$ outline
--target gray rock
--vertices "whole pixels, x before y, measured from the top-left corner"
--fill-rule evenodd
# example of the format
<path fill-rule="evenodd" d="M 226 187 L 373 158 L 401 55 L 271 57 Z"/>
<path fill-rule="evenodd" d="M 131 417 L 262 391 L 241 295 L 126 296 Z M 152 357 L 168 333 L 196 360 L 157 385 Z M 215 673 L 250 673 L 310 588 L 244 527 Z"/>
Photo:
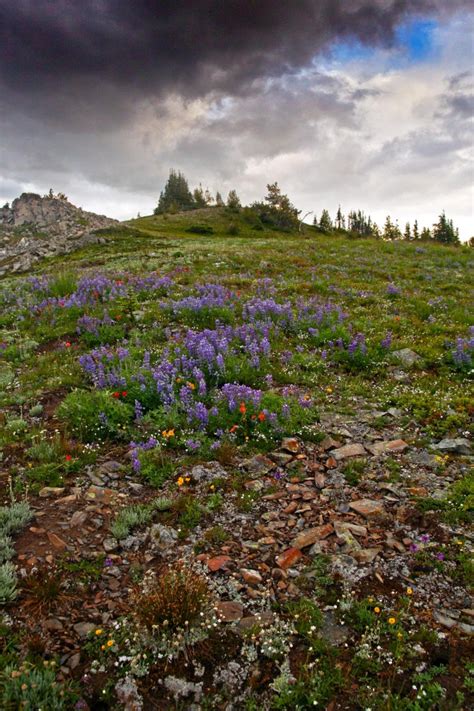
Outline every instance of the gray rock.
<path fill-rule="evenodd" d="M 124 711 L 142 711 L 143 707 L 143 700 L 139 693 L 135 680 L 131 676 L 127 676 L 119 680 L 115 686 L 115 691 L 119 702 Z"/>
<path fill-rule="evenodd" d="M 469 440 L 465 438 L 457 438 L 453 439 L 445 438 L 432 447 L 438 451 L 452 453 L 463 455 L 469 455 L 471 451 L 471 444 Z"/>
<path fill-rule="evenodd" d="M 164 684 L 165 688 L 171 693 L 176 701 L 193 695 L 194 702 L 198 703 L 202 697 L 203 691 L 203 683 L 201 682 L 197 683 L 189 682 L 184 679 L 182 679 L 172 676 L 165 677 Z"/>
<path fill-rule="evenodd" d="M 210 462 L 205 465 L 197 465 L 191 470 L 190 475 L 194 482 L 201 483 L 208 483 L 221 478 L 225 478 L 227 475 L 226 471 L 216 462 Z"/>
<path fill-rule="evenodd" d="M 421 360 L 420 356 L 412 350 L 408 348 L 406 348 L 393 352 L 392 355 L 404 365 L 410 367 L 420 362 Z"/>
<path fill-rule="evenodd" d="M 41 258 L 58 254 L 67 254 L 88 244 L 103 242 L 104 238 L 97 235 L 94 231 L 118 224 L 116 220 L 82 210 L 69 203 L 67 199 L 56 197 L 44 197 L 31 193 L 23 193 L 19 198 L 15 199 L 10 207 L 0 208 L 0 276 L 10 272 L 15 273 L 25 271 Z"/>
<path fill-rule="evenodd" d="M 339 646 L 347 640 L 349 636 L 349 630 L 338 622 L 333 612 L 329 611 L 323 612 L 323 623 L 320 632 L 320 636 L 334 646 Z"/>
<path fill-rule="evenodd" d="M 74 631 L 81 637 L 85 637 L 92 631 L 96 628 L 96 624 L 89 622 L 79 622 L 73 626 Z"/>
<path fill-rule="evenodd" d="M 150 544 L 153 549 L 161 552 L 165 551 L 174 546 L 178 538 L 176 530 L 170 527 L 158 523 L 152 525 L 149 532 L 150 538 Z"/>
<path fill-rule="evenodd" d="M 114 538 L 107 538 L 103 540 L 103 547 L 106 552 L 111 552 L 117 549 L 118 547 L 118 543 L 116 539 Z"/>

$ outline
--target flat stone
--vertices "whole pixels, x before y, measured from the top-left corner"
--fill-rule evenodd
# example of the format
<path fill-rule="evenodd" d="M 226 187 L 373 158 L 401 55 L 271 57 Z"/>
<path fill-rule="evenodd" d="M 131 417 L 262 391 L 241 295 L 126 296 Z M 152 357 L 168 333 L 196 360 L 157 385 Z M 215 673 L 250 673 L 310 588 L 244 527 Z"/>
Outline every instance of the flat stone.
<path fill-rule="evenodd" d="M 69 526 L 72 528 L 82 526 L 86 521 L 88 517 L 88 513 L 85 511 L 79 510 L 74 512 L 69 522 Z"/>
<path fill-rule="evenodd" d="M 353 534 L 357 536 L 367 536 L 367 529 L 365 526 L 359 525 L 344 521 L 334 521 L 333 524 L 335 531 L 338 536 L 342 533 L 348 531 Z"/>
<path fill-rule="evenodd" d="M 44 627 L 49 631 L 60 631 L 63 629 L 63 625 L 61 621 L 55 618 L 49 618 L 51 619 L 47 619 L 44 623 Z"/>
<path fill-rule="evenodd" d="M 298 453 L 300 448 L 300 444 L 296 438 L 285 438 L 281 444 L 281 449 L 286 452 L 294 454 Z"/>
<path fill-rule="evenodd" d="M 61 496 L 65 491 L 65 487 L 43 487 L 39 492 L 39 496 L 42 498 L 46 498 L 50 497 Z"/>
<path fill-rule="evenodd" d="M 73 626 L 73 628 L 77 634 L 81 637 L 85 637 L 92 631 L 96 628 L 96 624 L 89 622 L 79 622 Z"/>
<path fill-rule="evenodd" d="M 298 508 L 298 504 L 299 505 L 296 501 L 292 501 L 291 503 L 282 510 L 282 513 L 287 514 L 291 514 L 295 512 Z"/>
<path fill-rule="evenodd" d="M 324 539 L 333 533 L 334 529 L 331 524 L 327 524 L 309 529 L 296 536 L 291 543 L 291 547 L 298 549 L 304 548 Z"/>
<path fill-rule="evenodd" d="M 377 556 L 382 552 L 382 548 L 378 547 L 369 548 L 358 550 L 352 552 L 353 557 L 361 564 L 367 564 L 373 562 Z"/>
<path fill-rule="evenodd" d="M 251 569 L 246 569 L 242 568 L 240 572 L 245 582 L 252 584 L 257 584 L 261 583 L 263 579 L 261 575 L 258 571 Z"/>
<path fill-rule="evenodd" d="M 321 441 L 319 445 L 320 447 L 323 451 L 327 451 L 333 449 L 340 448 L 341 446 L 341 442 L 332 438 L 333 437 L 327 436 Z"/>
<path fill-rule="evenodd" d="M 364 499 L 360 499 L 349 504 L 350 508 L 363 516 L 367 518 L 378 515 L 384 513 L 384 508 L 382 502 L 377 500 Z"/>
<path fill-rule="evenodd" d="M 49 541 L 54 548 L 59 551 L 63 551 L 67 549 L 67 543 L 56 534 L 53 532 L 47 532 L 47 536 Z"/>
<path fill-rule="evenodd" d="M 458 454 L 463 455 L 469 455 L 471 451 L 471 444 L 469 440 L 465 438 L 454 438 L 456 439 L 445 438 L 433 446 L 433 448 L 439 451 Z"/>
<path fill-rule="evenodd" d="M 227 563 L 231 561 L 230 557 L 226 555 L 220 555 L 209 559 L 207 562 L 208 567 L 211 572 L 215 572 L 225 567 Z"/>
<path fill-rule="evenodd" d="M 276 464 L 268 457 L 262 454 L 259 454 L 250 459 L 243 462 L 242 467 L 251 474 L 256 475 L 264 475 L 275 469 Z"/>
<path fill-rule="evenodd" d="M 288 569 L 299 560 L 302 556 L 301 551 L 297 548 L 289 548 L 276 557 L 276 562 L 279 567 L 283 569 Z"/>
<path fill-rule="evenodd" d="M 354 444 L 349 444 L 334 450 L 331 452 L 332 456 L 336 461 L 340 461 L 350 457 L 354 457 L 365 456 L 367 453 L 364 447 L 359 443 L 352 443 Z"/>
<path fill-rule="evenodd" d="M 449 629 L 453 628 L 457 625 L 457 621 L 447 616 L 436 610 L 433 612 L 433 616 L 436 621 L 443 626 Z"/>
<path fill-rule="evenodd" d="M 95 485 L 91 485 L 85 495 L 86 500 L 95 501 L 106 504 L 110 503 L 113 498 L 117 496 L 117 493 L 112 490 L 112 489 L 101 487 Z"/>
<path fill-rule="evenodd" d="M 406 348 L 395 351 L 392 352 L 392 355 L 404 365 L 409 367 L 421 361 L 421 359 L 419 355 L 411 349 Z"/>
<path fill-rule="evenodd" d="M 377 442 L 367 447 L 371 453 L 376 456 L 386 453 L 397 452 L 402 452 L 409 446 L 405 441 L 401 439 L 396 440 Z"/>
<path fill-rule="evenodd" d="M 243 607 L 240 603 L 233 601 L 223 601 L 216 604 L 217 613 L 221 620 L 225 622 L 229 622 L 240 621 L 243 616 Z"/>
<path fill-rule="evenodd" d="M 283 452 L 274 452 L 269 455 L 271 460 L 272 460 L 278 465 L 283 467 L 290 463 L 293 459 L 293 455 Z"/>

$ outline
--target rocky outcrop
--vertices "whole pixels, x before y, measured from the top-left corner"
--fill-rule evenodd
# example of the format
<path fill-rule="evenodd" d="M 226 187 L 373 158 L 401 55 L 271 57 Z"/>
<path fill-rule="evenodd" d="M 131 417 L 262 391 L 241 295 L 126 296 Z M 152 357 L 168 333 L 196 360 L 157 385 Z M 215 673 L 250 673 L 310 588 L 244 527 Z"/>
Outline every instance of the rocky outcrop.
<path fill-rule="evenodd" d="M 28 270 L 35 262 L 42 258 L 71 252 L 88 244 L 105 242 L 105 238 L 96 231 L 118 224 L 116 220 L 85 211 L 72 205 L 66 198 L 53 196 L 43 197 L 33 193 L 23 193 L 20 197 L 14 200 L 11 206 L 0 207 L 0 276 L 10 272 L 20 272 Z"/>

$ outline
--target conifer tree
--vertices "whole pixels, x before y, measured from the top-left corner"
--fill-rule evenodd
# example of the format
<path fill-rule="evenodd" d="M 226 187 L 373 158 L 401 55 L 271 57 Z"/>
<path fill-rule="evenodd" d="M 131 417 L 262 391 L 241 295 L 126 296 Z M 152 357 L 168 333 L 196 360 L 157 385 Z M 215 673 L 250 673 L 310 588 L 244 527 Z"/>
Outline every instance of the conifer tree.
<path fill-rule="evenodd" d="M 173 210 L 188 210 L 194 208 L 194 201 L 189 189 L 187 181 L 183 174 L 172 169 L 170 172 L 168 180 L 163 190 L 160 194 L 159 202 L 153 214 L 161 214 Z"/>
<path fill-rule="evenodd" d="M 323 232 L 328 233 L 332 231 L 333 227 L 332 221 L 329 213 L 327 209 L 323 209 L 319 223 L 319 229 Z"/>
<path fill-rule="evenodd" d="M 228 195 L 227 200 L 227 207 L 233 209 L 237 209 L 241 207 L 241 204 L 240 199 L 237 194 L 235 190 L 231 190 Z"/>
<path fill-rule="evenodd" d="M 413 225 L 413 240 L 417 240 L 420 238 L 418 225 L 418 221 L 416 219 Z"/>
<path fill-rule="evenodd" d="M 453 221 L 447 219 L 444 210 L 440 215 L 437 223 L 433 225 L 433 238 L 435 241 L 447 244 L 459 244 L 459 231 L 453 227 Z"/>
<path fill-rule="evenodd" d="M 406 241 L 410 241 L 411 239 L 411 229 L 410 224 L 408 221 L 405 226 L 404 237 L 404 238 Z"/>

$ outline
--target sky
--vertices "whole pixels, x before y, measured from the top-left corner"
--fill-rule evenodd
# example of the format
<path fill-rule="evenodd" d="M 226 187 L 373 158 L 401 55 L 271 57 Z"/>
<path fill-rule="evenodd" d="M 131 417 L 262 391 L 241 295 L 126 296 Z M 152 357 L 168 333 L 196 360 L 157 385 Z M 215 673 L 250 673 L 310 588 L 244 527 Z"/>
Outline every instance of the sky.
<path fill-rule="evenodd" d="M 302 213 L 341 210 L 362 209 L 381 225 L 388 214 L 404 228 L 406 220 L 431 227 L 443 209 L 466 240 L 474 234 L 473 202 L 474 164 L 473 118 L 474 12 L 466 0 L 177 0 L 0 0 L 0 205 L 25 192 L 63 192 L 79 207 L 122 219 L 151 214 L 171 168 L 183 171 L 192 188 L 198 184 L 225 195 L 235 188 L 244 204 L 264 198 L 267 183 L 276 181 Z"/>

